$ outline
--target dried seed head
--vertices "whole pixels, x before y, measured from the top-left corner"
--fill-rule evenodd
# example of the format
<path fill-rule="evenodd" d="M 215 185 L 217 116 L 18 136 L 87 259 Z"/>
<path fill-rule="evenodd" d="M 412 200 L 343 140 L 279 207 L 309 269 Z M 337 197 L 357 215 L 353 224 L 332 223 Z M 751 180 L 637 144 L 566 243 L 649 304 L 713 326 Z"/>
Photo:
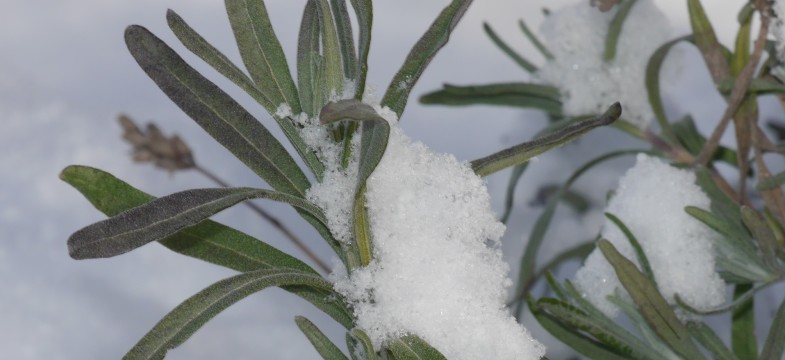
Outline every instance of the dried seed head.
<path fill-rule="evenodd" d="M 602 12 L 606 12 L 610 10 L 613 6 L 617 5 L 620 1 L 621 0 L 590 0 L 590 5 L 594 7 L 596 7 Z"/>
<path fill-rule="evenodd" d="M 119 115 L 118 120 L 123 130 L 122 138 L 133 146 L 133 160 L 137 162 L 153 162 L 157 167 L 165 169 L 171 172 L 192 168 L 195 166 L 193 155 L 190 149 L 184 141 L 176 135 L 174 135 L 168 139 L 154 123 L 148 123 L 144 132 L 126 115 Z"/>

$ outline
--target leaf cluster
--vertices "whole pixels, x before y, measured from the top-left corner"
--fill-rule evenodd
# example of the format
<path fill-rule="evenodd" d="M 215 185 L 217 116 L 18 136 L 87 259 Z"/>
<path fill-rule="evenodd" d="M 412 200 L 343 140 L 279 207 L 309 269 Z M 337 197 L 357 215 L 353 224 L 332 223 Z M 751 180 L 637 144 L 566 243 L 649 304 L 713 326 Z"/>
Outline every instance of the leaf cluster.
<path fill-rule="evenodd" d="M 762 154 L 785 155 L 780 144 L 782 137 L 772 142 L 758 124 L 757 97 L 776 94 L 782 99 L 783 79 L 776 77 L 777 69 L 783 66 L 766 38 L 771 15 L 770 2 L 750 0 L 739 12 L 739 29 L 733 50 L 720 44 L 699 0 L 687 0 L 692 32 L 661 45 L 649 58 L 645 72 L 645 87 L 659 129 L 638 129 L 621 119 L 611 125 L 626 134 L 642 141 L 648 148 L 615 150 L 592 159 L 576 170 L 561 186 L 551 187 L 542 212 L 535 221 L 519 265 L 518 282 L 510 304 L 519 320 L 527 306 L 539 323 L 555 337 L 587 357 L 598 359 L 703 359 L 708 354 L 715 359 L 781 359 L 785 345 L 785 300 L 779 307 L 760 350 L 755 332 L 754 299 L 759 291 L 785 279 L 785 205 L 781 186 L 785 181 L 785 174 L 770 174 Z M 712 201 L 709 209 L 687 207 L 684 211 L 717 232 L 711 240 L 715 246 L 717 267 L 723 279 L 734 288 L 734 299 L 728 304 L 703 313 L 691 308 L 676 296 L 678 306 L 670 305 L 661 294 L 645 253 L 631 231 L 613 214 L 605 214 L 626 236 L 635 251 L 638 266 L 620 254 L 608 240 L 595 238 L 566 249 L 541 265 L 539 253 L 559 203 L 576 195 L 570 188 L 583 174 L 610 160 L 643 152 L 669 159 L 675 165 L 693 168 L 697 175 L 697 183 Z M 664 61 L 674 46 L 682 42 L 698 48 L 719 94 L 729 103 L 713 134 L 702 135 L 691 116 L 674 121 L 667 117 L 660 89 L 660 72 Z M 563 116 L 559 89 L 542 84 L 521 82 L 462 86 L 449 85 L 420 97 L 422 103 L 456 106 L 478 105 L 509 106 L 538 109 L 546 113 L 552 121 L 540 134 L 547 134 L 581 120 Z M 621 309 L 631 326 L 622 326 L 618 320 L 609 318 L 584 298 L 569 280 L 559 283 L 551 273 L 568 260 L 585 258 L 597 246 L 611 265 L 629 297 L 611 296 L 609 300 Z M 636 0 L 591 2 L 605 10 L 615 7 L 606 38 L 603 61 L 611 61 L 617 52 L 618 40 L 626 25 L 625 20 Z M 526 72 L 537 73 L 537 66 L 513 49 L 486 23 L 483 28 L 492 42 Z M 731 312 L 730 345 L 724 344 L 719 335 L 701 321 L 700 315 Z M 511 221 L 517 184 L 527 169 L 522 163 L 511 170 L 502 221 Z M 522 21 L 518 22 L 523 33 L 547 61 L 553 60 L 553 55 Z M 735 121 L 736 148 L 719 146 L 719 137 L 730 120 Z M 733 186 L 716 170 L 719 162 L 732 166 L 738 173 L 737 186 Z M 538 297 L 533 289 L 542 280 L 547 281 L 547 293 Z M 761 19 L 758 37 L 752 34 L 754 15 Z M 758 181 L 752 189 L 746 185 L 752 178 Z M 764 50 L 769 56 L 760 63 Z"/>
<path fill-rule="evenodd" d="M 213 284 L 180 304 L 156 324 L 126 355 L 127 359 L 162 359 L 168 350 L 180 345 L 211 318 L 243 298 L 270 287 L 279 287 L 308 301 L 347 329 L 346 339 L 351 357 L 399 359 L 440 359 L 444 356 L 413 334 L 408 334 L 376 349 L 362 329 L 356 327 L 350 302 L 343 298 L 322 275 L 302 261 L 244 233 L 210 220 L 211 215 L 250 199 L 265 199 L 288 204 L 323 238 L 350 271 L 373 261 L 373 241 L 364 197 L 366 181 L 383 157 L 392 125 L 361 100 L 365 91 L 373 14 L 371 0 L 324 0 L 308 0 L 304 7 L 298 40 L 295 79 L 273 28 L 263 0 L 225 0 L 226 11 L 243 64 L 238 66 L 170 9 L 166 15 L 168 25 L 179 41 L 191 52 L 254 99 L 271 116 L 297 154 L 291 154 L 259 119 L 187 62 L 165 42 L 143 26 L 131 25 L 125 31 L 125 44 L 140 67 L 169 98 L 210 135 L 261 178 L 270 188 L 215 188 L 186 190 L 157 199 L 98 169 L 82 166 L 69 166 L 59 175 L 110 218 L 78 230 L 68 240 L 69 254 L 76 259 L 115 257 L 155 241 L 178 253 L 238 271 L 236 275 Z M 360 161 L 353 210 L 354 237 L 349 243 L 334 239 L 322 209 L 305 198 L 313 181 L 322 181 L 325 165 L 301 137 L 297 114 L 318 119 L 333 132 L 332 141 L 343 145 L 343 167 L 354 156 Z M 453 29 L 471 4 L 471 0 L 454 0 L 444 8 L 410 52 L 380 102 L 401 117 L 412 89 L 435 54 L 446 44 Z M 531 142 L 507 149 L 470 163 L 477 174 L 483 176 L 526 162 L 531 157 L 573 140 L 593 128 L 613 123 L 622 113 L 618 103 L 601 116 L 555 130 Z M 195 167 L 190 150 L 179 138 L 166 139 L 156 127 L 141 131 L 130 121 L 122 121 L 127 138 L 139 153 L 171 169 Z M 309 320 L 299 316 L 294 321 L 325 360 L 349 358 Z M 355 44 L 349 8 L 353 10 L 360 34 Z M 531 87 L 534 91 L 553 100 L 553 89 Z M 353 155 L 350 143 L 355 136 L 360 136 L 360 149 Z M 335 98 L 346 91 L 353 91 L 348 100 Z"/>

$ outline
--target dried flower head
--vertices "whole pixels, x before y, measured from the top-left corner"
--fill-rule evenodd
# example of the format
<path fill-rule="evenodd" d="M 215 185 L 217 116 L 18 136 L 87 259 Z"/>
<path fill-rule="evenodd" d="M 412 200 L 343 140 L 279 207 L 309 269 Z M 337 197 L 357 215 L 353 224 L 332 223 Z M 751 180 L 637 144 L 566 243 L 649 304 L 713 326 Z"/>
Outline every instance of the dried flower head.
<path fill-rule="evenodd" d="M 152 162 L 158 167 L 173 172 L 177 170 L 192 169 L 195 165 L 192 152 L 185 142 L 180 139 L 177 135 L 167 138 L 154 123 L 147 123 L 145 131 L 141 130 L 134 121 L 125 115 L 119 115 L 118 120 L 123 130 L 123 138 L 133 146 L 133 159 L 137 162 Z"/>

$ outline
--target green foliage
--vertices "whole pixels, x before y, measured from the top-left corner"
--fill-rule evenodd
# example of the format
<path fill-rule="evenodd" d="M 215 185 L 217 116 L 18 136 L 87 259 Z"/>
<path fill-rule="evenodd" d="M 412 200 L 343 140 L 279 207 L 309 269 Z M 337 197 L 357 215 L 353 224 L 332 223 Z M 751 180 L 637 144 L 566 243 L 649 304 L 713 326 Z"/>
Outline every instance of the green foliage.
<path fill-rule="evenodd" d="M 761 137 L 757 124 L 757 96 L 785 93 L 785 84 L 770 74 L 775 64 L 767 63 L 756 77 L 746 70 L 756 65 L 761 49 L 756 44 L 749 53 L 753 14 L 763 10 L 747 5 L 742 10 L 734 53 L 720 44 L 699 0 L 687 0 L 692 33 L 662 44 L 650 57 L 644 74 L 648 99 L 660 129 L 638 129 L 621 119 L 623 107 L 616 102 L 603 114 L 570 118 L 563 115 L 561 88 L 525 82 L 462 86 L 446 85 L 419 98 L 422 103 L 449 105 L 493 105 L 539 109 L 553 120 L 534 139 L 470 162 L 477 176 L 486 176 L 511 167 L 502 221 L 509 221 L 513 212 L 515 189 L 531 158 L 572 141 L 596 127 L 610 125 L 650 145 L 652 149 L 615 151 L 603 154 L 580 167 L 549 198 L 532 229 L 519 266 L 518 283 L 511 304 L 519 320 L 526 304 L 536 320 L 554 336 L 587 357 L 602 359 L 703 359 L 707 353 L 718 359 L 780 359 L 785 345 L 785 301 L 780 306 L 759 353 L 755 329 L 754 295 L 785 278 L 785 196 L 780 188 L 785 181 L 783 174 L 771 176 L 761 156 L 762 152 L 783 153 Z M 241 272 L 208 287 L 177 306 L 128 352 L 127 359 L 158 359 L 182 343 L 214 316 L 243 298 L 269 287 L 279 287 L 308 301 L 346 328 L 346 340 L 351 359 L 445 359 L 444 355 L 414 334 L 403 334 L 377 350 L 363 329 L 356 327 L 351 305 L 333 290 L 333 285 L 305 263 L 248 235 L 207 219 L 218 212 L 249 199 L 264 198 L 291 205 L 323 238 L 350 271 L 373 262 L 373 233 L 365 205 L 365 185 L 386 150 L 391 125 L 370 106 L 361 102 L 366 86 L 373 17 L 371 0 L 350 0 L 359 34 L 355 45 L 351 14 L 345 0 L 307 0 L 299 30 L 295 80 L 262 0 L 225 0 L 226 9 L 244 68 L 234 64 L 171 10 L 166 13 L 169 27 L 184 46 L 258 102 L 273 118 L 316 181 L 322 181 L 325 166 L 301 137 L 295 117 L 303 113 L 332 130 L 334 142 L 343 148 L 342 163 L 345 168 L 351 158 L 359 161 L 351 218 L 352 239 L 342 244 L 334 238 L 321 209 L 304 197 L 312 182 L 288 151 L 263 124 L 149 30 L 137 25 L 128 26 L 124 36 L 128 49 L 141 68 L 173 102 L 273 189 L 235 188 L 195 189 L 155 198 L 102 171 L 84 166 L 68 166 L 60 176 L 110 218 L 78 230 L 68 239 L 69 253 L 76 259 L 112 257 L 156 241 L 173 251 Z M 683 210 L 715 231 L 716 264 L 724 279 L 735 286 L 734 301 L 715 309 L 696 311 L 675 296 L 675 306 L 661 294 L 645 251 L 632 232 L 613 214 L 605 214 L 623 232 L 634 249 L 639 268 L 606 240 L 590 241 L 568 247 L 544 262 L 539 253 L 560 201 L 570 196 L 570 187 L 584 173 L 607 160 L 644 151 L 696 169 L 698 184 L 711 199 L 710 209 L 688 207 Z M 667 118 L 660 91 L 660 71 L 669 51 L 681 41 L 695 46 L 700 52 L 720 94 L 728 99 L 730 114 L 745 121 L 736 121 L 737 149 L 720 146 L 714 136 L 702 135 L 689 115 L 674 123 Z M 401 117 L 413 87 L 473 1 L 452 0 L 415 44 L 383 95 L 382 104 Z M 567 280 L 560 284 L 551 273 L 567 260 L 585 258 L 596 246 L 605 256 L 629 296 L 609 296 L 629 321 L 625 327 L 596 308 Z M 606 37 L 603 59 L 610 64 L 618 52 L 618 39 L 632 23 L 625 22 L 636 0 L 620 1 Z M 324 359 L 347 359 L 346 355 L 309 320 L 299 316 L 294 321 Z M 730 347 L 699 318 L 701 314 L 731 312 Z M 487 23 L 483 30 L 500 49 L 527 72 L 535 73 L 538 67 L 513 50 Z M 718 161 L 739 169 L 740 189 L 734 189 L 715 169 Z M 752 208 L 744 184 L 749 174 L 760 176 L 756 187 L 765 205 Z M 521 20 L 519 24 L 523 34 L 548 61 L 554 57 Z M 533 296 L 534 285 L 544 277 L 555 298 Z M 351 99 L 338 99 L 347 81 L 355 86 Z M 351 145 L 353 137 L 360 136 L 356 155 Z M 733 96 L 743 97 L 735 106 Z"/>
<path fill-rule="evenodd" d="M 222 280 L 210 286 L 183 302 L 170 312 L 127 353 L 125 359 L 162 359 L 167 351 L 180 345 L 209 320 L 228 307 L 250 295 L 272 286 L 301 288 L 303 292 L 310 292 L 310 296 L 304 296 L 304 298 L 346 325 L 352 321 L 347 318 L 348 313 L 337 300 L 330 301 L 328 295 L 332 294 L 332 285 L 317 274 L 307 273 L 298 270 L 281 268 L 250 271 Z"/>
<path fill-rule="evenodd" d="M 332 289 L 332 284 L 303 262 L 248 235 L 207 219 L 216 213 L 249 199 L 264 198 L 290 204 L 327 242 L 349 270 L 371 263 L 373 255 L 373 239 L 365 205 L 365 182 L 377 166 L 386 149 L 391 125 L 370 106 L 361 102 L 367 77 L 372 21 L 372 3 L 367 0 L 350 0 L 359 28 L 359 41 L 355 46 L 349 10 L 345 0 L 310 0 L 305 3 L 298 39 L 295 82 L 262 0 L 225 0 L 225 7 L 244 67 L 239 67 L 202 37 L 171 9 L 167 13 L 168 26 L 184 46 L 262 105 L 273 118 L 317 182 L 322 180 L 325 166 L 303 140 L 294 115 L 319 116 L 322 126 L 329 126 L 344 150 L 343 166 L 352 158 L 351 138 L 360 135 L 359 164 L 352 219 L 355 235 L 348 244 L 335 241 L 321 209 L 304 198 L 312 182 L 285 148 L 264 125 L 215 84 L 184 61 L 171 47 L 142 26 L 132 25 L 125 30 L 126 47 L 142 69 L 171 100 L 221 144 L 265 181 L 274 190 L 243 188 L 192 189 L 156 199 L 101 170 L 71 165 L 60 175 L 110 218 L 78 230 L 68 241 L 70 256 L 79 259 L 116 256 L 152 242 L 159 242 L 173 251 L 242 272 L 206 288 L 171 311 L 125 355 L 129 359 L 162 359 L 168 350 L 180 345 L 211 318 L 241 299 L 269 287 L 279 287 L 307 300 L 345 327 L 352 359 L 362 352 L 368 360 L 378 356 L 370 339 L 361 328 L 355 328 L 351 306 Z M 412 49 L 381 101 L 401 116 L 411 90 L 430 61 L 444 44 L 472 1 L 454 1 L 446 7 Z M 544 137 L 474 162 L 481 176 L 527 161 L 530 157 L 574 139 L 594 127 L 612 123 L 620 114 L 618 104 L 605 116 L 561 129 Z M 379 354 L 396 359 L 444 359 L 443 355 L 412 333 L 387 343 Z M 314 324 L 302 317 L 295 318 L 296 323 L 325 360 L 347 358 Z M 551 101 L 554 112 L 560 108 L 555 90 L 535 85 L 511 85 L 513 96 L 530 97 L 537 101 Z M 346 80 L 355 84 L 354 99 L 335 100 L 331 94 L 341 94 Z M 585 252 L 586 246 L 570 251 L 568 258 Z M 507 90 L 496 87 L 480 91 L 503 92 Z"/>
<path fill-rule="evenodd" d="M 616 121 L 613 126 L 651 146 L 650 153 L 668 159 L 676 165 L 695 169 L 699 185 L 711 200 L 710 209 L 687 207 L 686 212 L 717 232 L 713 240 L 716 252 L 716 265 L 723 279 L 737 288 L 736 298 L 727 304 L 707 311 L 697 311 L 686 304 L 675 294 L 676 305 L 669 304 L 660 293 L 644 250 L 637 241 L 634 233 L 612 214 L 606 214 L 630 241 L 640 268 L 617 252 L 609 242 L 601 240 L 598 244 L 631 298 L 610 296 L 609 300 L 621 309 L 634 333 L 607 317 L 590 303 L 567 280 L 562 286 L 550 273 L 559 263 L 576 255 L 584 258 L 592 248 L 592 242 L 565 249 L 540 267 L 541 249 L 559 201 L 582 173 L 607 160 L 632 153 L 624 151 L 611 152 L 600 156 L 575 171 L 549 200 L 533 226 L 520 261 L 518 279 L 511 303 L 519 320 L 526 305 L 539 323 L 555 337 L 585 356 L 595 359 L 653 359 L 672 358 L 701 359 L 707 353 L 718 359 L 774 359 L 782 356 L 784 344 L 781 305 L 762 350 L 758 353 L 754 324 L 755 308 L 751 306 L 758 292 L 785 279 L 783 227 L 785 220 L 785 197 L 781 189 L 785 174 L 770 175 L 762 153 L 783 154 L 780 144 L 774 145 L 757 126 L 756 98 L 768 94 L 782 94 L 785 87 L 781 78 L 771 74 L 780 61 L 770 58 L 765 62 L 757 75 L 747 69 L 758 61 L 763 44 L 753 43 L 753 16 L 770 16 L 765 2 L 748 2 L 740 11 L 738 32 L 733 53 L 720 43 L 700 0 L 687 0 L 692 33 L 661 44 L 649 58 L 645 71 L 645 89 L 659 129 L 636 129 L 623 120 Z M 698 49 L 720 95 L 728 101 L 730 114 L 742 119 L 736 121 L 737 149 L 719 145 L 720 125 L 710 137 L 701 133 L 689 114 L 674 123 L 667 118 L 661 92 L 660 75 L 665 60 L 676 44 L 690 44 Z M 421 103 L 447 105 L 496 105 L 536 109 L 548 114 L 552 122 L 541 134 L 561 128 L 566 122 L 561 107 L 562 95 L 570 89 L 557 89 L 522 83 L 457 86 L 447 85 L 422 97 Z M 636 0 L 609 1 L 596 1 L 606 8 L 617 7 L 610 21 L 602 60 L 611 63 L 618 51 L 619 39 L 626 27 L 636 25 L 625 21 Z M 733 339 L 732 347 L 723 343 L 720 336 L 700 320 L 700 315 L 732 312 L 733 319 L 728 327 Z M 484 30 L 494 44 L 527 72 L 536 74 L 538 66 L 516 51 L 485 23 Z M 502 221 L 513 221 L 515 187 L 526 170 L 525 163 L 515 167 L 509 178 Z M 735 188 L 715 169 L 719 161 L 738 169 L 739 187 Z M 555 58 L 543 43 L 520 21 L 521 28 L 528 39 L 549 62 Z M 549 297 L 536 298 L 534 284 L 543 277 L 547 280 Z M 747 193 L 744 181 L 753 174 L 758 175 L 756 193 Z M 762 198 L 764 206 L 751 206 L 749 198 Z M 775 57 L 769 43 L 766 50 Z M 493 172 L 480 168 L 479 173 Z"/>

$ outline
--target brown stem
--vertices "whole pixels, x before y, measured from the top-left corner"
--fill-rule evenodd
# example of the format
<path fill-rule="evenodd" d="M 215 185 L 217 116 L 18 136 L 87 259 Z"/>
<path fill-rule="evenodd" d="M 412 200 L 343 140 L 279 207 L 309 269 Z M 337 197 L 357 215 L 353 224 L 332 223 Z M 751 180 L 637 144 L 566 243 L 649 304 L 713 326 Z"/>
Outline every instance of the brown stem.
<path fill-rule="evenodd" d="M 745 97 L 765 47 L 768 32 L 769 18 L 769 7 L 767 1 L 758 0 L 756 3 L 761 15 L 761 23 L 758 36 L 756 40 L 752 55 L 749 61 L 742 70 L 737 78 L 728 101 L 728 105 L 720 121 L 704 147 L 693 163 L 693 167 L 701 165 L 706 165 L 708 161 L 717 149 L 721 137 L 725 131 L 730 121 L 737 111 Z"/>
<path fill-rule="evenodd" d="M 303 242 L 293 233 L 277 218 L 270 214 L 253 202 L 244 202 L 244 204 L 251 208 L 256 213 L 270 223 L 290 241 L 306 256 L 316 264 L 323 272 L 327 273 L 330 271 L 328 266 Z M 231 186 L 226 182 L 210 171 L 196 164 L 193 167 L 193 168 L 220 186 L 225 187 Z"/>

